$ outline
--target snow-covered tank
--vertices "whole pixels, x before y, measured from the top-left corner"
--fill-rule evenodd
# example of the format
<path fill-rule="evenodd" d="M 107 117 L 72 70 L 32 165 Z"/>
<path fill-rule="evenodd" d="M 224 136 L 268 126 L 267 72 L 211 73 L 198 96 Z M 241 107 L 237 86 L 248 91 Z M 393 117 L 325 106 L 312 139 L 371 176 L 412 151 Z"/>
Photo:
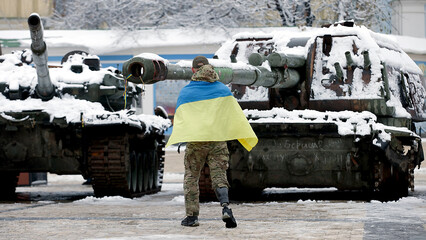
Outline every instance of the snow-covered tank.
<path fill-rule="evenodd" d="M 228 175 L 232 196 L 239 197 L 261 191 L 270 187 L 334 187 L 341 190 L 360 190 L 390 198 L 406 196 L 409 188 L 414 189 L 414 170 L 424 160 L 420 136 L 416 134 L 414 124 L 425 120 L 425 89 L 422 83 L 422 72 L 401 48 L 388 36 L 375 33 L 363 27 L 358 27 L 349 21 L 326 28 L 253 34 L 241 33 L 222 45 L 213 59 L 209 60 L 220 77 L 220 81 L 230 86 L 260 140 L 250 153 L 236 142 L 229 142 L 230 158 Z M 182 61 L 172 65 L 158 57 L 146 58 L 142 55 L 131 59 L 123 65 L 123 74 L 136 83 L 139 78 L 148 83 L 169 79 L 191 79 L 191 61 Z M 208 168 L 200 179 L 201 199 L 209 198 Z"/>
<path fill-rule="evenodd" d="M 73 51 L 64 56 L 61 65 L 48 66 L 46 44 L 43 40 L 43 27 L 39 15 L 33 13 L 28 19 L 32 42 L 31 51 L 26 50 L 0 56 L 0 198 L 14 198 L 15 191 L 19 172 L 49 172 L 59 174 L 81 174 L 92 181 L 95 196 L 116 195 L 131 197 L 160 191 L 164 166 L 164 132 L 171 124 L 161 106 L 157 111 L 160 116 L 136 114 L 142 100 L 142 85 L 128 83 L 119 71 L 113 68 L 102 68 L 99 57 L 80 51 Z M 34 60 L 34 67 L 30 64 Z"/>

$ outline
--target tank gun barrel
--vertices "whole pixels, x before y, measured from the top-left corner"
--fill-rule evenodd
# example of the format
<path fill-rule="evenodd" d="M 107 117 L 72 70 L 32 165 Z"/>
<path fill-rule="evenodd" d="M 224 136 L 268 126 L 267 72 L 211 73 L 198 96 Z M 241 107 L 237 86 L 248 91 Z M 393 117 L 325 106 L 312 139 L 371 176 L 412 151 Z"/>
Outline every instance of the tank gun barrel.
<path fill-rule="evenodd" d="M 225 84 L 231 83 L 252 86 L 261 86 L 273 88 L 289 88 L 294 86 L 300 81 L 300 76 L 296 70 L 282 66 L 280 67 L 275 67 L 270 70 L 264 67 L 248 65 L 249 64 L 226 62 L 215 59 L 210 59 L 209 62 L 215 69 L 219 76 L 219 81 Z M 152 84 L 159 81 L 168 80 L 190 80 L 193 74 L 191 67 L 191 61 L 182 61 L 177 64 L 169 64 L 159 57 L 157 58 L 149 58 L 141 56 L 136 56 L 123 63 L 123 73 L 127 78 L 129 82 L 138 83 Z"/>
<path fill-rule="evenodd" d="M 37 73 L 38 83 L 36 87 L 36 92 L 39 97 L 43 100 L 49 100 L 54 96 L 55 90 L 50 78 L 47 63 L 48 57 L 46 44 L 43 39 L 43 27 L 40 16 L 36 13 L 32 13 L 28 19 L 28 23 L 30 31 L 31 39 L 31 49 L 33 53 L 33 59 L 36 69 Z"/>

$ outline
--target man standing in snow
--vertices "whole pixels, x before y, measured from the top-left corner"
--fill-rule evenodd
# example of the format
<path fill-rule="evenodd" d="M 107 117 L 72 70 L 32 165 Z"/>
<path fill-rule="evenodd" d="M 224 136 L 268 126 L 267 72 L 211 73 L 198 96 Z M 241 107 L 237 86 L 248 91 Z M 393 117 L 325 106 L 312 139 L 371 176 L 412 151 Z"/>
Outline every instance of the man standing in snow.
<path fill-rule="evenodd" d="M 205 163 L 209 165 L 213 189 L 222 207 L 222 219 L 226 224 L 226 228 L 235 228 L 237 224 L 229 205 L 228 191 L 229 185 L 226 174 L 228 166 L 229 156 L 226 141 L 236 139 L 249 151 L 256 145 L 257 139 L 243 112 L 227 86 L 221 83 L 217 74 L 204 56 L 198 56 L 193 60 L 192 67 L 193 75 L 190 83 L 181 90 L 177 104 L 172 135 L 170 136 L 167 146 L 181 142 L 187 142 L 184 160 L 185 167 L 184 186 L 186 217 L 180 224 L 184 226 L 199 226 L 198 218 L 199 212 L 199 182 L 200 172 Z"/>

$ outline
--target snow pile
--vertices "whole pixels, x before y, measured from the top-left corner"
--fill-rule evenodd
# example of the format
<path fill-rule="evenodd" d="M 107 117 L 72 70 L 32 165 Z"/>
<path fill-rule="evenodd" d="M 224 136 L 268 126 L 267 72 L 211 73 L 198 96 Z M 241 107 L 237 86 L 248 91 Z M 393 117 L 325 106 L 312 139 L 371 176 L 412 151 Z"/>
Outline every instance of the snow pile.
<path fill-rule="evenodd" d="M 99 60 L 99 56 L 88 54 L 75 54 L 68 57 L 67 61 L 63 63 L 61 67 L 57 68 L 53 68 L 49 69 L 50 74 L 52 82 L 55 85 L 60 89 L 70 84 L 74 85 L 83 84 L 101 84 L 106 73 L 107 75 L 112 73 L 111 69 L 105 68 L 98 71 L 91 71 L 88 65 L 82 63 L 86 59 L 95 59 Z M 78 65 L 82 67 L 82 73 L 74 73 L 71 69 L 73 65 Z"/>
<path fill-rule="evenodd" d="M 335 191 L 339 190 L 338 189 L 333 187 L 325 188 L 299 188 L 295 187 L 283 188 L 278 188 L 272 187 L 274 188 L 267 188 L 262 191 L 267 194 L 284 194 L 288 193 L 305 192 L 313 193 L 314 192 Z"/>
<path fill-rule="evenodd" d="M 404 133 L 408 136 L 418 137 L 417 135 L 405 127 L 395 127 L 387 126 L 377 122 L 377 117 L 370 112 L 365 111 L 361 112 L 345 111 L 335 112 L 329 111 L 323 112 L 312 110 L 295 110 L 291 111 L 281 108 L 274 108 L 270 110 L 243 110 L 250 123 L 333 123 L 337 125 L 339 135 L 359 135 L 361 136 L 370 135 L 376 132 L 379 134 L 379 138 L 383 141 L 391 141 L 390 131 L 397 131 L 401 133 Z"/>
<path fill-rule="evenodd" d="M 424 199 L 408 196 L 410 197 L 404 197 L 397 201 L 381 202 L 376 200 L 372 200 L 371 203 L 374 204 L 379 204 L 377 205 L 384 204 L 389 205 L 397 207 L 403 205 L 414 205 L 421 204 L 421 205 L 426 203 L 426 200 Z"/>
<path fill-rule="evenodd" d="M 95 84 L 93 83 L 101 84 L 105 74 L 112 74 L 111 70 L 105 68 L 98 71 L 91 71 L 87 65 L 83 63 L 84 58 L 89 57 L 91 58 L 98 57 L 93 55 L 84 56 L 77 54 L 70 57 L 68 61 L 64 62 L 62 66 L 51 68 L 49 70 L 50 79 L 53 85 L 57 86 L 59 89 L 70 84 L 75 86 L 85 84 Z M 4 55 L 1 57 L 5 60 L 0 65 L 0 83 L 4 83 L 9 86 L 12 86 L 18 84 L 22 87 L 31 87 L 31 93 L 33 92 L 35 87 L 37 84 L 37 76 L 35 68 L 25 63 L 21 62 L 21 54 L 23 54 L 32 51 L 27 50 L 23 52 L 18 51 L 11 54 Z M 72 65 L 82 65 L 82 73 L 76 73 L 70 70 Z"/>
<path fill-rule="evenodd" d="M 81 184 L 85 182 L 85 181 L 82 175 L 59 175 L 51 173 L 47 173 L 47 176 L 48 184 L 63 184 L 76 183 Z"/>
<path fill-rule="evenodd" d="M 0 64 L 0 83 L 4 83 L 10 86 L 15 86 L 30 87 L 35 88 L 36 82 L 34 79 L 36 75 L 36 70 L 30 66 L 22 63 L 21 58 L 22 51 L 21 51 L 1 56 L 1 60 L 4 60 Z M 16 89 L 16 87 L 12 87 L 12 89 Z"/>
<path fill-rule="evenodd" d="M 178 196 L 177 196 L 172 199 L 171 202 L 176 203 L 184 203 L 184 196 L 182 195 Z"/>
<path fill-rule="evenodd" d="M 158 116 L 141 114 L 135 116 L 133 110 L 124 110 L 116 112 L 112 112 L 106 111 L 100 103 L 77 99 L 70 95 L 65 95 L 61 98 L 54 97 L 54 98 L 48 101 L 43 101 L 40 99 L 29 98 L 25 100 L 15 100 L 11 101 L 4 96 L 0 94 L 0 111 L 3 117 L 13 121 L 19 121 L 19 119 L 14 119 L 7 115 L 7 112 L 38 111 L 42 111 L 48 113 L 52 122 L 55 118 L 64 118 L 69 123 L 80 123 L 82 119 L 85 125 L 108 124 L 119 124 L 124 123 L 141 128 L 141 121 L 146 125 L 145 131 L 148 132 L 154 129 L 164 130 L 171 126 L 170 120 Z"/>
<path fill-rule="evenodd" d="M 99 205 L 112 205 L 110 206 L 119 205 L 135 205 L 139 204 L 139 202 L 132 199 L 126 198 L 119 196 L 114 196 L 99 198 L 94 197 L 90 196 L 80 200 L 74 201 L 73 203 L 77 204 L 81 204 L 88 205 L 86 204 Z"/>

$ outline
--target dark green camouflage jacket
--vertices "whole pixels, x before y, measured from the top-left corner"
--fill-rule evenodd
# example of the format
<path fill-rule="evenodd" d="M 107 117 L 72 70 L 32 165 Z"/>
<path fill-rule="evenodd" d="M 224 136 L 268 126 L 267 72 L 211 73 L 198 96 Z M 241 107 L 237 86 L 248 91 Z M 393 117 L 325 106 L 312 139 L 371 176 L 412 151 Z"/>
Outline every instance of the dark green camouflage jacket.
<path fill-rule="evenodd" d="M 214 69 L 212 65 L 203 65 L 205 66 L 201 66 L 201 68 L 195 73 L 193 75 L 191 79 L 191 80 L 195 81 L 199 81 L 214 82 L 220 79 L 219 78 L 218 74 L 214 71 Z"/>

